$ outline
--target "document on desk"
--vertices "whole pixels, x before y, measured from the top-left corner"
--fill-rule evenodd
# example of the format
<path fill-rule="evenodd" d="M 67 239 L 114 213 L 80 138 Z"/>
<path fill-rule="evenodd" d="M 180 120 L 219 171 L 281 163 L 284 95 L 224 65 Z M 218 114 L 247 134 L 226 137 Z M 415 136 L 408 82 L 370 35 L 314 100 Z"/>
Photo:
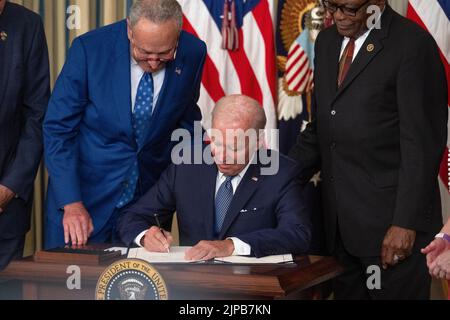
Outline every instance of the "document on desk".
<path fill-rule="evenodd" d="M 185 252 L 192 247 L 171 247 L 169 253 L 162 253 L 150 252 L 142 248 L 138 248 L 130 249 L 128 256 L 128 258 L 132 258 L 144 260 L 150 263 L 182 263 L 186 264 L 193 263 L 201 263 L 206 261 L 199 260 L 189 261 L 185 260 Z M 213 262 L 221 263 L 240 264 L 270 264 L 293 263 L 293 259 L 292 255 L 279 255 L 277 256 L 270 256 L 262 258 L 235 256 L 223 258 L 215 258 Z"/>
<path fill-rule="evenodd" d="M 198 263 L 204 261 L 199 260 L 189 261 L 185 260 L 185 252 L 192 247 L 171 247 L 169 253 L 164 253 L 150 252 L 143 248 L 138 248 L 130 249 L 128 256 L 128 258 L 132 258 L 139 259 L 153 263 Z"/>
<path fill-rule="evenodd" d="M 233 256 L 222 258 L 215 258 L 215 261 L 219 262 L 235 264 L 276 264 L 293 263 L 294 261 L 292 255 L 288 254 L 289 255 L 283 255 L 269 256 L 261 258 L 250 257 L 240 256 Z"/>

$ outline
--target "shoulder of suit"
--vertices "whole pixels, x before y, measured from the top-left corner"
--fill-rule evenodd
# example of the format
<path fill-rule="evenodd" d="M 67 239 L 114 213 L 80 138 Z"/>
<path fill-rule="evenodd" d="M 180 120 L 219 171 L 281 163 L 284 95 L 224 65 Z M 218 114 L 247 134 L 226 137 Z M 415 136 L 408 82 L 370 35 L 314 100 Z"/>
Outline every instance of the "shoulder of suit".
<path fill-rule="evenodd" d="M 206 53 L 207 49 L 206 43 L 190 33 L 185 31 L 182 31 L 180 37 L 180 41 L 179 45 L 182 46 L 184 51 L 188 53 Z"/>
<path fill-rule="evenodd" d="M 434 41 L 433 38 L 429 32 L 425 30 L 415 22 L 407 18 L 402 16 L 394 11 L 392 21 L 390 25 L 390 33 L 396 37 L 396 41 L 399 41 L 413 46 L 419 44 L 430 43 L 430 41 Z"/>
<path fill-rule="evenodd" d="M 14 21 L 20 22 L 26 25 L 27 24 L 40 24 L 42 21 L 40 15 L 29 9 L 23 6 L 14 3 L 8 2 L 8 14 L 16 20 Z"/>
<path fill-rule="evenodd" d="M 118 33 L 123 32 L 127 33 L 126 32 L 126 20 L 121 20 L 121 21 L 101 27 L 90 31 L 78 37 L 84 41 L 92 41 L 96 42 L 98 41 L 107 40 L 109 36 L 110 37 L 116 37 Z"/>

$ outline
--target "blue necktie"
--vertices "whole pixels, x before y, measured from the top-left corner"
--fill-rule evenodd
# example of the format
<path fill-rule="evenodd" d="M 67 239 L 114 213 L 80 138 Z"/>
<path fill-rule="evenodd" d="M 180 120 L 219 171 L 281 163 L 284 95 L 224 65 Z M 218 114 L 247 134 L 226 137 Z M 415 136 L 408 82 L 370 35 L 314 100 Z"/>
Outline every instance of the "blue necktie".
<path fill-rule="evenodd" d="M 145 72 L 140 81 L 137 92 L 136 97 L 135 105 L 132 118 L 134 135 L 137 143 L 139 147 L 142 147 L 145 142 L 145 138 L 148 130 L 152 115 L 154 90 L 153 80 L 152 75 Z M 134 197 L 139 176 L 139 168 L 137 158 L 133 164 L 130 171 L 129 176 L 121 197 L 117 206 L 118 208 L 122 208 L 131 202 Z"/>
<path fill-rule="evenodd" d="M 225 182 L 223 182 L 218 191 L 216 196 L 215 203 L 215 232 L 217 235 L 221 232 L 225 218 L 227 214 L 228 210 L 233 198 L 233 193 L 232 180 L 236 177 L 227 177 Z"/>

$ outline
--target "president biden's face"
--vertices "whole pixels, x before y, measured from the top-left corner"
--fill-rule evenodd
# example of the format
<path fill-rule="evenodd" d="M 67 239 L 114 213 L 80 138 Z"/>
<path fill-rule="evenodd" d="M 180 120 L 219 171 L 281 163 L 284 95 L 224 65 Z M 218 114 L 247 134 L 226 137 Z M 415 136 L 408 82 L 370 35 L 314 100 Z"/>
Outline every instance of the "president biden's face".
<path fill-rule="evenodd" d="M 235 176 L 242 172 L 250 161 L 257 148 L 258 139 L 257 132 L 248 128 L 243 129 L 242 124 L 217 121 L 214 121 L 211 133 L 211 151 L 219 171 L 227 176 Z"/>

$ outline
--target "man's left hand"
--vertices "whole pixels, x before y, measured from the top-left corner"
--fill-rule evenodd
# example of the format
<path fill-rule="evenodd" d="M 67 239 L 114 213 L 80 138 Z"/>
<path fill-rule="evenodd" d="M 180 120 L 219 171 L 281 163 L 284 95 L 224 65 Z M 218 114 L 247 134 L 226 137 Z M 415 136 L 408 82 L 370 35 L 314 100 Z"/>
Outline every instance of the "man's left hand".
<path fill-rule="evenodd" d="M 225 240 L 223 241 L 202 241 L 192 248 L 186 252 L 185 259 L 189 261 L 198 260 L 209 260 L 213 259 L 217 257 L 227 257 L 232 255 L 234 251 L 234 245 L 232 240 Z"/>
<path fill-rule="evenodd" d="M 415 242 L 416 236 L 416 231 L 402 228 L 395 226 L 391 226 L 387 232 L 383 241 L 382 248 L 381 257 L 382 265 L 385 270 L 390 266 L 394 266 L 400 261 L 404 260 L 411 255 L 413 246 Z"/>
<path fill-rule="evenodd" d="M 13 191 L 12 191 L 8 188 L 2 185 L 0 185 L 0 214 L 3 213 L 9 203 L 14 197 L 15 195 Z"/>

